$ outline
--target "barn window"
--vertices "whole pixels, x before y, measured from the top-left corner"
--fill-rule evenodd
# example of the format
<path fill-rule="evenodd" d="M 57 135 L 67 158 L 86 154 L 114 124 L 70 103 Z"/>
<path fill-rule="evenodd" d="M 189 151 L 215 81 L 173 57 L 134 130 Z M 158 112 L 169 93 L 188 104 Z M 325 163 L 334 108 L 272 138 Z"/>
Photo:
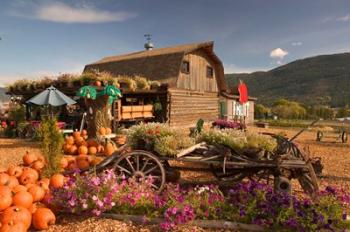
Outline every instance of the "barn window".
<path fill-rule="evenodd" d="M 188 61 L 184 61 L 182 62 L 181 71 L 184 73 L 189 73 L 190 71 L 190 63 Z"/>
<path fill-rule="evenodd" d="M 206 74 L 207 78 L 212 78 L 214 73 L 213 70 L 213 68 L 209 66 L 207 66 L 207 73 L 206 71 L 207 75 Z"/>

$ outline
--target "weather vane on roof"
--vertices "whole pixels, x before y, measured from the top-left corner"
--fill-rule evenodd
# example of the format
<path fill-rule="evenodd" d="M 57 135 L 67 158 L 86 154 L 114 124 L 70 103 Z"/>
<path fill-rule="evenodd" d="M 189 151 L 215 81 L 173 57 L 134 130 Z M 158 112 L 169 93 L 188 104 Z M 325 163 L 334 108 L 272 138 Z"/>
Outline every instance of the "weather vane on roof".
<path fill-rule="evenodd" d="M 151 41 L 151 34 L 145 34 L 144 37 L 145 37 L 147 41 L 144 46 L 146 50 L 151 50 L 155 47 L 154 46 Z"/>

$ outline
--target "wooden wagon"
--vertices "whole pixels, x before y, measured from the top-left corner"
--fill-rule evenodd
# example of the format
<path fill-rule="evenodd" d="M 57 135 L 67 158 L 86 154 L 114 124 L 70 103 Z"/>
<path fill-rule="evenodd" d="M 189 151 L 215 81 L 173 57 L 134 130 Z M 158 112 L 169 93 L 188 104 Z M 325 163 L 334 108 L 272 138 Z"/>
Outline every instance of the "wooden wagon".
<path fill-rule="evenodd" d="M 258 181 L 264 179 L 268 182 L 273 179 L 274 185 L 274 189 L 278 191 L 291 192 L 291 179 L 297 179 L 305 192 L 311 195 L 315 193 L 318 189 L 317 179 L 314 167 L 318 161 L 310 158 L 307 152 L 302 151 L 294 142 L 275 134 L 268 134 L 277 140 L 278 145 L 275 152 L 264 152 L 258 155 L 259 159 L 243 155 L 227 147 L 211 146 L 203 142 L 195 145 L 178 153 L 175 157 L 167 157 L 161 156 L 153 151 L 141 150 L 130 150 L 125 147 L 123 147 L 117 152 L 103 161 L 91 171 L 102 171 L 108 168 L 112 168 L 118 176 L 133 177 L 140 181 L 151 178 L 154 189 L 162 190 L 166 181 L 176 181 L 179 177 L 179 170 L 200 171 L 204 171 L 211 172 L 220 183 L 232 183 L 241 181 L 244 179 L 249 179 Z M 318 172 L 323 170 L 318 167 Z M 177 165 L 181 163 L 187 165 Z M 199 163 L 200 167 L 196 167 Z"/>

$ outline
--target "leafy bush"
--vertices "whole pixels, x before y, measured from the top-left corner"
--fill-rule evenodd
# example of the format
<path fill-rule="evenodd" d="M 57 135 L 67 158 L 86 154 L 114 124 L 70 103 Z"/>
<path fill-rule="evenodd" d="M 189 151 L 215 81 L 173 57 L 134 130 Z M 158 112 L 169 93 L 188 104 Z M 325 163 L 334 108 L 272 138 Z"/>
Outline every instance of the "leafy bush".
<path fill-rule="evenodd" d="M 168 125 L 159 123 L 153 123 L 142 124 L 131 127 L 128 131 L 128 142 L 132 148 L 137 149 L 142 149 L 150 151 L 156 151 L 159 155 L 164 156 L 173 156 L 179 152 L 177 151 L 186 148 L 194 144 L 194 141 L 190 138 L 181 134 L 177 131 L 173 129 L 171 129 Z"/>

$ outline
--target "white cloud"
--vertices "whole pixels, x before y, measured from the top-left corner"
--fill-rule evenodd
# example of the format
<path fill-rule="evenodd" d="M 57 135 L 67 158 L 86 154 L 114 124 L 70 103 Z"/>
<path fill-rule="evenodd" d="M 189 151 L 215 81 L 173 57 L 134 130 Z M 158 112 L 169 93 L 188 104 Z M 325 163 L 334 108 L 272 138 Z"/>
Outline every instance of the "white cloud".
<path fill-rule="evenodd" d="M 60 2 L 52 2 L 41 5 L 36 5 L 33 10 L 29 15 L 22 12 L 14 11 L 10 12 L 11 15 L 19 17 L 33 18 L 35 19 L 53 22 L 60 23 L 94 23 L 115 22 L 119 22 L 124 21 L 137 16 L 137 14 L 132 12 L 122 11 L 115 12 L 96 9 L 92 7 L 86 6 L 71 6 L 67 4 Z"/>
<path fill-rule="evenodd" d="M 347 22 L 350 21 L 350 14 L 337 18 L 337 21 Z"/>
<path fill-rule="evenodd" d="M 297 42 L 292 42 L 292 46 L 301 46 L 303 43 L 299 41 L 295 41 Z"/>
<path fill-rule="evenodd" d="M 273 49 L 270 53 L 270 57 L 272 58 L 283 59 L 287 54 L 288 56 L 288 52 L 280 48 L 275 48 L 277 49 Z"/>

